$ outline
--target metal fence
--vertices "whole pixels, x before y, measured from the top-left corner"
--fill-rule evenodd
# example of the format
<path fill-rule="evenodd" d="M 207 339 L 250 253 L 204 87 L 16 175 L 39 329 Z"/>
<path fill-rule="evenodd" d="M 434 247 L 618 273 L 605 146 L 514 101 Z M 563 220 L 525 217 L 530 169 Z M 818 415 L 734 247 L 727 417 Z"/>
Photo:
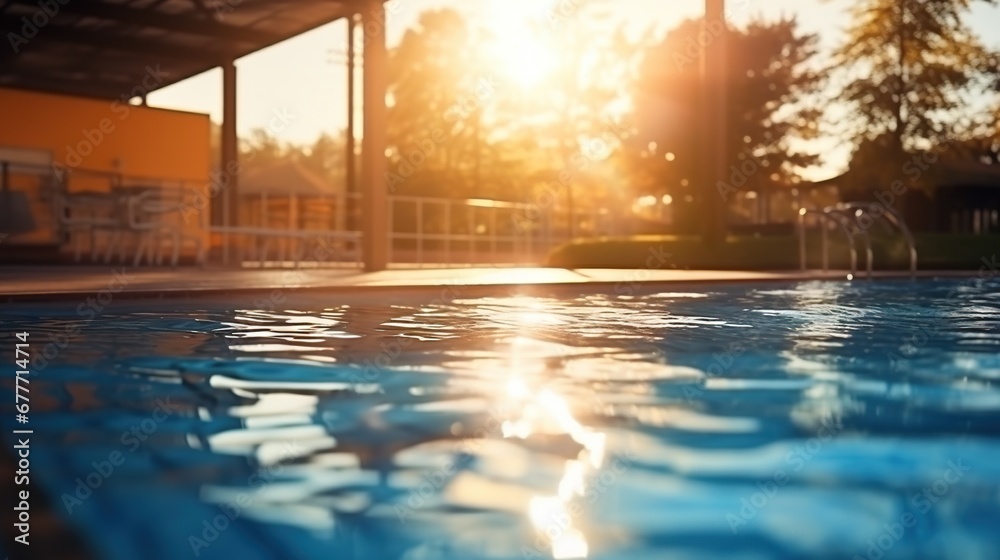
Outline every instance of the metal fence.
<path fill-rule="evenodd" d="M 35 219 L 34 231 L 10 236 L 7 245 L 45 244 L 70 253 L 76 261 L 127 262 L 137 264 L 176 264 L 180 261 L 256 267 L 300 266 L 305 263 L 332 266 L 359 266 L 361 262 L 361 200 L 359 195 L 304 196 L 295 194 L 241 193 L 236 226 L 211 225 L 210 206 L 220 198 L 205 183 L 161 180 L 80 169 L 55 171 L 52 167 L 0 164 L 6 170 L 4 188 L 25 194 Z M 386 210 L 390 232 L 388 236 L 390 262 L 401 267 L 539 264 L 553 247 L 577 237 L 616 234 L 616 218 L 609 210 L 577 207 L 573 212 L 557 204 L 541 205 L 486 199 L 460 199 L 391 195 Z"/>
<path fill-rule="evenodd" d="M 447 266 L 537 264 L 542 261 L 551 249 L 574 238 L 614 234 L 616 222 L 608 209 L 578 209 L 572 212 L 554 205 L 544 209 L 532 204 L 486 199 L 461 199 L 409 196 L 390 196 L 387 209 L 389 261 L 398 265 L 422 266 Z M 240 203 L 239 227 L 204 225 L 215 235 L 221 236 L 222 262 L 238 260 L 261 266 L 297 265 L 302 261 L 329 260 L 337 262 L 359 262 L 361 204 L 360 195 L 305 196 L 292 194 L 278 195 L 263 192 L 242 195 Z M 323 254 L 323 259 L 312 258 Z"/>

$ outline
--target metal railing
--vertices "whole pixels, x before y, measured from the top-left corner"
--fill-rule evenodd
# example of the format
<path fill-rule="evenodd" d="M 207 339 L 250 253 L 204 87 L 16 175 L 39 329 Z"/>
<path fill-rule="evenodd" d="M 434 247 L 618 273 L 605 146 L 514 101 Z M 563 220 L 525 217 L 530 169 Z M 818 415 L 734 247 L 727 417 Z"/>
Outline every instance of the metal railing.
<path fill-rule="evenodd" d="M 823 210 L 800 208 L 797 226 L 799 242 L 799 257 L 801 270 L 807 270 L 806 261 L 807 256 L 806 245 L 806 226 L 805 221 L 806 217 L 812 215 L 836 224 L 845 236 L 850 257 L 850 279 L 857 276 L 857 251 L 854 245 L 851 232 L 842 215 L 831 211 L 827 208 Z M 824 225 L 821 229 L 822 241 L 822 266 L 824 271 L 828 270 L 829 265 L 827 233 L 828 229 Z"/>
<path fill-rule="evenodd" d="M 612 234 L 615 228 L 610 212 L 600 209 L 576 209 L 572 213 L 556 205 L 543 210 L 532 204 L 486 199 L 456 199 L 409 196 L 392 196 L 389 203 L 390 243 L 390 261 L 411 263 L 420 266 L 480 263 L 503 264 L 535 264 L 554 247 L 578 237 Z"/>
<path fill-rule="evenodd" d="M 179 262 L 182 246 L 187 245 L 197 262 L 208 260 L 229 264 L 256 263 L 260 266 L 298 266 L 308 261 L 357 266 L 361 264 L 361 195 L 327 194 L 313 196 L 259 192 L 240 196 L 237 225 L 211 225 L 210 206 L 218 201 L 205 183 L 131 176 L 87 169 L 57 170 L 51 166 L 5 165 L 5 186 L 26 194 L 38 224 L 31 236 L 19 235 L 7 242 L 13 245 L 39 242 L 71 249 L 78 263 L 86 251 L 92 261 L 159 264 L 169 250 L 171 265 Z M 614 217 L 608 209 L 578 208 L 571 212 L 555 203 L 545 206 L 497 200 L 407 196 L 390 196 L 387 207 L 389 256 L 392 264 L 408 266 L 442 266 L 538 264 L 552 248 L 573 238 L 613 234 L 617 228 Z"/>
<path fill-rule="evenodd" d="M 891 228 L 897 229 L 903 236 L 907 244 L 909 257 L 909 268 L 911 276 L 915 276 L 918 264 L 918 255 L 914 236 L 904 220 L 892 209 L 886 206 L 875 203 L 853 202 L 847 202 L 836 205 L 838 208 L 854 212 L 856 219 L 860 219 L 861 215 L 866 213 L 873 217 L 873 220 L 880 220 Z M 871 210 L 876 207 L 880 207 L 882 211 L 876 214 Z"/>
<path fill-rule="evenodd" d="M 389 197 L 386 210 L 389 229 L 387 237 L 389 260 L 396 265 L 425 266 L 466 266 L 470 264 L 514 265 L 519 264 L 537 264 L 552 248 L 577 236 L 609 235 L 616 229 L 614 219 L 607 209 L 578 209 L 571 214 L 558 206 L 543 210 L 532 204 L 485 199 L 466 199 L 394 195 Z M 309 257 L 309 245 L 317 252 L 317 245 L 325 243 L 335 261 L 360 264 L 361 232 L 349 227 L 361 223 L 359 194 L 304 195 L 258 192 L 241 196 L 239 226 L 215 226 L 204 223 L 206 230 L 223 237 L 221 261 L 229 264 L 232 241 L 241 238 L 244 243 L 236 243 L 237 260 L 281 266 L 298 266 Z M 277 261 L 270 261 L 272 243 L 278 243 Z"/>
<path fill-rule="evenodd" d="M 873 278 L 873 262 L 874 258 L 871 240 L 867 227 L 861 223 L 861 218 L 867 215 L 871 217 L 873 224 L 877 219 L 901 232 L 908 246 L 909 258 L 909 270 L 912 278 L 916 274 L 918 258 L 914 237 L 903 219 L 892 210 L 881 205 L 877 205 L 882 210 L 877 213 L 872 211 L 876 203 L 849 202 L 827 207 L 821 210 L 800 208 L 798 213 L 797 232 L 799 243 L 800 270 L 807 270 L 806 233 L 806 217 L 815 215 L 825 221 L 835 223 L 844 234 L 850 257 L 851 279 L 857 275 L 857 250 L 854 243 L 854 237 L 860 236 L 864 244 L 866 259 L 866 272 L 869 279 Z M 829 247 L 828 234 L 829 228 L 823 224 L 820 228 L 821 234 L 821 267 L 824 272 L 829 271 Z"/>
<path fill-rule="evenodd" d="M 110 263 L 116 252 L 119 261 L 139 265 L 144 257 L 149 265 L 163 262 L 165 243 L 171 243 L 171 263 L 177 265 L 183 242 L 192 242 L 196 261 L 202 254 L 202 243 L 197 231 L 189 232 L 179 213 L 187 202 L 183 181 L 123 175 L 119 173 L 80 168 L 68 169 L 18 162 L 0 162 L 3 173 L 4 187 L 22 193 L 28 200 L 28 209 L 37 225 L 33 231 L 25 231 L 9 240 L 9 245 L 50 245 L 72 248 L 75 262 L 81 262 L 85 243 L 91 260 Z M 98 247 L 100 238 L 104 238 L 102 247 Z"/>

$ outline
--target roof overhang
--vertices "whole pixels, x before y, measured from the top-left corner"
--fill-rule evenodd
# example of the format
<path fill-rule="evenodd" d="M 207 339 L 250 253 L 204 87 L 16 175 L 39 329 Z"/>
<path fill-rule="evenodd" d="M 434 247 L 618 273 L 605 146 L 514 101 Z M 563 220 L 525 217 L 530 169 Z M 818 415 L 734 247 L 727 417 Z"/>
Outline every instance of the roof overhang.
<path fill-rule="evenodd" d="M 359 11 L 364 3 L 360 0 L 0 0 L 0 28 L 5 43 L 0 50 L 0 86 L 106 99 L 126 99 L 162 88 Z"/>

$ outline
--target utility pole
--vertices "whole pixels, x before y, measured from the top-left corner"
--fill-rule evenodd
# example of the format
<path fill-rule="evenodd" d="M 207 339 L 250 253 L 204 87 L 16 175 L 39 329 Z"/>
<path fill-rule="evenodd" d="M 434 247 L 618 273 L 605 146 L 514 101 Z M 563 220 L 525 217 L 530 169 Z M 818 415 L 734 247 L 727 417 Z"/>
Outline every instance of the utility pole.
<path fill-rule="evenodd" d="M 388 190 L 386 181 L 387 165 L 386 149 L 388 115 L 386 101 L 388 82 L 388 58 L 385 27 L 386 10 L 382 0 L 367 0 L 362 5 L 364 10 L 360 24 L 366 35 L 366 40 L 363 50 L 362 100 L 364 108 L 361 168 L 362 214 L 362 252 L 365 272 L 384 271 L 388 265 L 390 235 Z"/>
<path fill-rule="evenodd" d="M 726 182 L 728 157 L 727 150 L 727 56 L 727 30 L 725 12 L 725 0 L 706 0 L 703 32 L 708 41 L 702 54 L 703 122 L 702 160 L 703 164 L 702 206 L 704 223 L 702 229 L 703 241 L 710 246 L 718 246 L 726 240 L 726 207 L 716 185 Z"/>
<path fill-rule="evenodd" d="M 358 215 L 359 202 L 356 197 L 358 192 L 356 174 L 357 161 L 355 129 L 356 105 L 355 101 L 356 87 L 355 83 L 356 73 L 355 67 L 356 47 L 356 29 L 358 21 L 358 15 L 353 13 L 348 17 L 347 60 L 347 107 L 346 153 L 345 162 L 346 166 L 344 195 L 342 199 L 343 210 L 346 218 L 346 229 L 351 232 L 360 230 Z"/>
<path fill-rule="evenodd" d="M 906 13 L 908 8 L 906 0 L 899 0 L 897 17 L 898 33 L 897 42 L 898 70 L 896 96 L 894 142 L 895 156 L 901 158 L 892 164 L 895 165 L 903 160 L 905 151 L 905 142 L 906 124 L 904 115 L 907 89 L 907 24 Z"/>

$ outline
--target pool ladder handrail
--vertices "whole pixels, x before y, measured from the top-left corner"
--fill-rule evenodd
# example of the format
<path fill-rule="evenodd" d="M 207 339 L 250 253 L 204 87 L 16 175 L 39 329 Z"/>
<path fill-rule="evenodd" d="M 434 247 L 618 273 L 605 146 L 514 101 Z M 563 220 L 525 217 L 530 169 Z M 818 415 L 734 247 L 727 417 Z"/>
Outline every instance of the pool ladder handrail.
<path fill-rule="evenodd" d="M 800 270 L 806 270 L 805 216 L 812 214 L 833 222 L 839 227 L 846 239 L 850 254 L 850 270 L 852 280 L 857 274 L 857 252 L 849 225 L 844 221 L 851 219 L 847 215 L 833 207 L 827 207 L 822 210 L 803 208 L 799 209 L 797 226 L 799 242 L 799 252 Z M 821 231 L 822 237 L 822 268 L 825 273 L 829 268 L 829 256 L 828 251 L 827 228 L 823 227 Z M 865 232 L 866 244 L 868 251 L 868 267 L 869 279 L 871 276 L 871 254 L 870 243 Z"/>
<path fill-rule="evenodd" d="M 826 207 L 822 210 L 799 208 L 798 226 L 800 269 L 806 270 L 805 217 L 810 214 L 821 216 L 838 224 L 847 241 L 850 252 L 852 278 L 857 274 L 857 253 L 853 240 L 853 235 L 860 233 L 865 244 L 866 258 L 866 271 L 869 279 L 873 278 L 873 253 L 867 229 L 861 226 L 860 219 L 865 212 L 874 215 L 871 211 L 872 203 L 848 202 Z M 883 207 L 883 212 L 874 218 L 883 220 L 896 227 L 903 235 L 908 245 L 910 260 L 910 276 L 915 278 L 917 265 L 917 254 L 914 237 L 902 218 L 891 209 Z M 822 246 L 822 269 L 825 273 L 829 268 L 829 259 L 828 230 L 824 226 L 821 230 Z"/>
<path fill-rule="evenodd" d="M 855 202 L 846 202 L 836 205 L 844 209 L 853 210 L 857 220 L 864 213 L 871 215 L 876 219 L 880 219 L 899 230 L 907 244 L 909 255 L 909 268 L 911 277 L 915 277 L 918 264 L 918 255 L 913 234 L 902 218 L 891 208 L 877 203 Z M 877 216 L 870 210 L 877 205 L 881 206 L 883 211 Z"/>

